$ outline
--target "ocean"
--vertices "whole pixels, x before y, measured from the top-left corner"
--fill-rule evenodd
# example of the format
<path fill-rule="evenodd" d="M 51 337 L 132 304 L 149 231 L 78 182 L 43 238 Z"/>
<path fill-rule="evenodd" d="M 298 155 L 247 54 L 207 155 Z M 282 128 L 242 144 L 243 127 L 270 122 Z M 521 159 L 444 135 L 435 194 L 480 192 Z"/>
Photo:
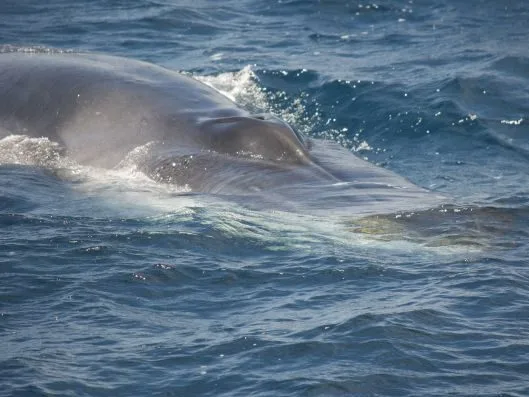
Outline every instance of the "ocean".
<path fill-rule="evenodd" d="M 3 51 L 36 52 L 62 51 L 103 53 L 142 60 L 186 73 L 235 99 L 242 108 L 274 113 L 315 141 L 331 141 L 376 166 L 390 170 L 450 201 L 445 205 L 403 211 L 373 210 L 371 216 L 348 216 L 347 207 L 327 206 L 313 213 L 297 212 L 295 200 L 286 211 L 243 205 L 213 194 L 194 194 L 123 169 L 104 170 L 72 164 L 49 142 L 4 138 L 0 143 L 0 396 L 467 396 L 529 396 L 529 5 L 526 1 L 384 0 L 376 3 L 340 0 L 193 0 L 47 0 L 3 0 L 0 4 L 0 46 Z"/>

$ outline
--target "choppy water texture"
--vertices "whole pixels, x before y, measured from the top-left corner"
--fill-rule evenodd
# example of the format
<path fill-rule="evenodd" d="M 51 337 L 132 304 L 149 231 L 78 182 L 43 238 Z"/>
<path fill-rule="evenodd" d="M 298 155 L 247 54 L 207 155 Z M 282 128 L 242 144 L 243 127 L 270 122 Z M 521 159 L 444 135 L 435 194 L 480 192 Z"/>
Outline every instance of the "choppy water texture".
<path fill-rule="evenodd" d="M 77 396 L 117 395 L 232 396 L 529 396 L 529 174 L 529 60 L 527 53 L 529 6 L 525 1 L 384 1 L 376 4 L 341 1 L 174 1 L 168 0 L 31 2 L 10 0 L 0 3 L 0 45 L 33 51 L 54 48 L 108 53 L 146 60 L 189 73 L 234 97 L 244 107 L 275 112 L 313 138 L 333 140 L 362 156 L 452 200 L 453 206 L 359 218 L 329 209 L 317 214 L 243 208 L 220 197 L 197 194 L 151 181 L 141 174 L 119 170 L 105 172 L 71 164 L 51 142 L 14 139 L 0 141 L 0 396 L 70 395 Z"/>

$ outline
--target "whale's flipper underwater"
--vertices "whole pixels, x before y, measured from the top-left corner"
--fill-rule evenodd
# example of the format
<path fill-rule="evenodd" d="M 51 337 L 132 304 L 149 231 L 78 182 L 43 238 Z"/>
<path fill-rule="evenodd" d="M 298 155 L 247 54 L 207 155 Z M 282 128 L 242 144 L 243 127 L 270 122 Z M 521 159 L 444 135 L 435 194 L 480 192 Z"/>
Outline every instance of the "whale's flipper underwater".
<path fill-rule="evenodd" d="M 307 208 L 337 208 L 361 215 L 424 208 L 439 204 L 440 197 L 413 184 L 394 173 L 361 160 L 347 150 L 329 142 L 309 141 L 281 119 L 269 114 L 251 114 L 214 89 L 190 77 L 149 63 L 103 55 L 51 53 L 34 54 L 9 52 L 0 54 L 0 139 L 14 134 L 38 138 L 45 137 L 59 145 L 67 156 L 80 164 L 104 168 L 118 167 L 138 150 L 144 155 L 136 157 L 137 167 L 155 181 L 185 186 L 195 192 L 227 195 L 263 197 L 274 194 Z"/>

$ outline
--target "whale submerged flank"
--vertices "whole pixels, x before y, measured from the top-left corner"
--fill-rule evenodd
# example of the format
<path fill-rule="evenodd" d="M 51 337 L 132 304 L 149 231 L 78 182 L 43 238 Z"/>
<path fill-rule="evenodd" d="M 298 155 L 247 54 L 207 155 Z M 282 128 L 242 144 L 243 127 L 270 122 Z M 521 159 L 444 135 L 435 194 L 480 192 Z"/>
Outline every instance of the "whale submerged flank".
<path fill-rule="evenodd" d="M 147 153 L 136 165 L 149 176 L 161 182 L 185 185 L 197 192 L 249 194 L 274 191 L 297 191 L 296 198 L 306 197 L 306 190 L 319 186 L 342 186 L 337 195 L 349 203 L 376 201 L 391 205 L 399 201 L 409 203 L 412 197 L 418 203 L 431 205 L 431 194 L 397 175 L 359 159 L 347 150 L 328 143 L 311 142 L 282 120 L 270 114 L 251 114 L 214 89 L 188 76 L 145 62 L 104 55 L 52 53 L 32 54 L 11 52 L 0 54 L 0 138 L 15 134 L 33 137 L 46 137 L 60 145 L 68 156 L 81 164 L 105 168 L 117 167 L 132 151 L 142 146 L 148 148 Z M 328 202 L 334 194 L 327 191 L 320 197 Z M 343 185 L 348 189 L 345 195 Z"/>

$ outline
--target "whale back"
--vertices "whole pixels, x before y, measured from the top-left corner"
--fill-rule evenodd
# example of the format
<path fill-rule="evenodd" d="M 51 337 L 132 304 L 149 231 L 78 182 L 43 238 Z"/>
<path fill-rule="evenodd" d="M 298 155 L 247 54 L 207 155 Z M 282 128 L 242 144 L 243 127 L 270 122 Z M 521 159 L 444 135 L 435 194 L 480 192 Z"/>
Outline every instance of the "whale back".
<path fill-rule="evenodd" d="M 311 211 L 328 208 L 350 210 L 360 214 L 393 212 L 398 209 L 424 207 L 439 202 L 439 198 L 386 169 L 374 166 L 334 143 L 318 140 L 313 143 L 305 139 L 285 122 L 271 115 L 252 115 L 214 89 L 185 75 L 143 62 L 108 56 L 76 54 L 36 54 L 0 53 L 0 139 L 14 134 L 47 138 L 57 144 L 58 153 L 85 165 L 107 168 L 134 166 L 156 181 L 190 187 L 191 191 L 241 197 L 241 203 L 256 202 L 257 206 L 273 197 L 272 204 L 303 205 Z"/>
<path fill-rule="evenodd" d="M 252 116 L 223 95 L 210 87 L 189 77 L 148 63 L 109 56 L 74 54 L 9 54 L 0 54 L 0 137 L 10 134 L 21 134 L 37 137 L 46 137 L 61 144 L 69 155 L 80 163 L 108 168 L 116 166 L 132 149 L 151 142 L 166 143 L 172 147 L 177 146 L 183 156 L 206 150 L 233 156 L 300 164 L 311 162 L 307 144 L 299 134 L 283 121 L 271 115 Z"/>

